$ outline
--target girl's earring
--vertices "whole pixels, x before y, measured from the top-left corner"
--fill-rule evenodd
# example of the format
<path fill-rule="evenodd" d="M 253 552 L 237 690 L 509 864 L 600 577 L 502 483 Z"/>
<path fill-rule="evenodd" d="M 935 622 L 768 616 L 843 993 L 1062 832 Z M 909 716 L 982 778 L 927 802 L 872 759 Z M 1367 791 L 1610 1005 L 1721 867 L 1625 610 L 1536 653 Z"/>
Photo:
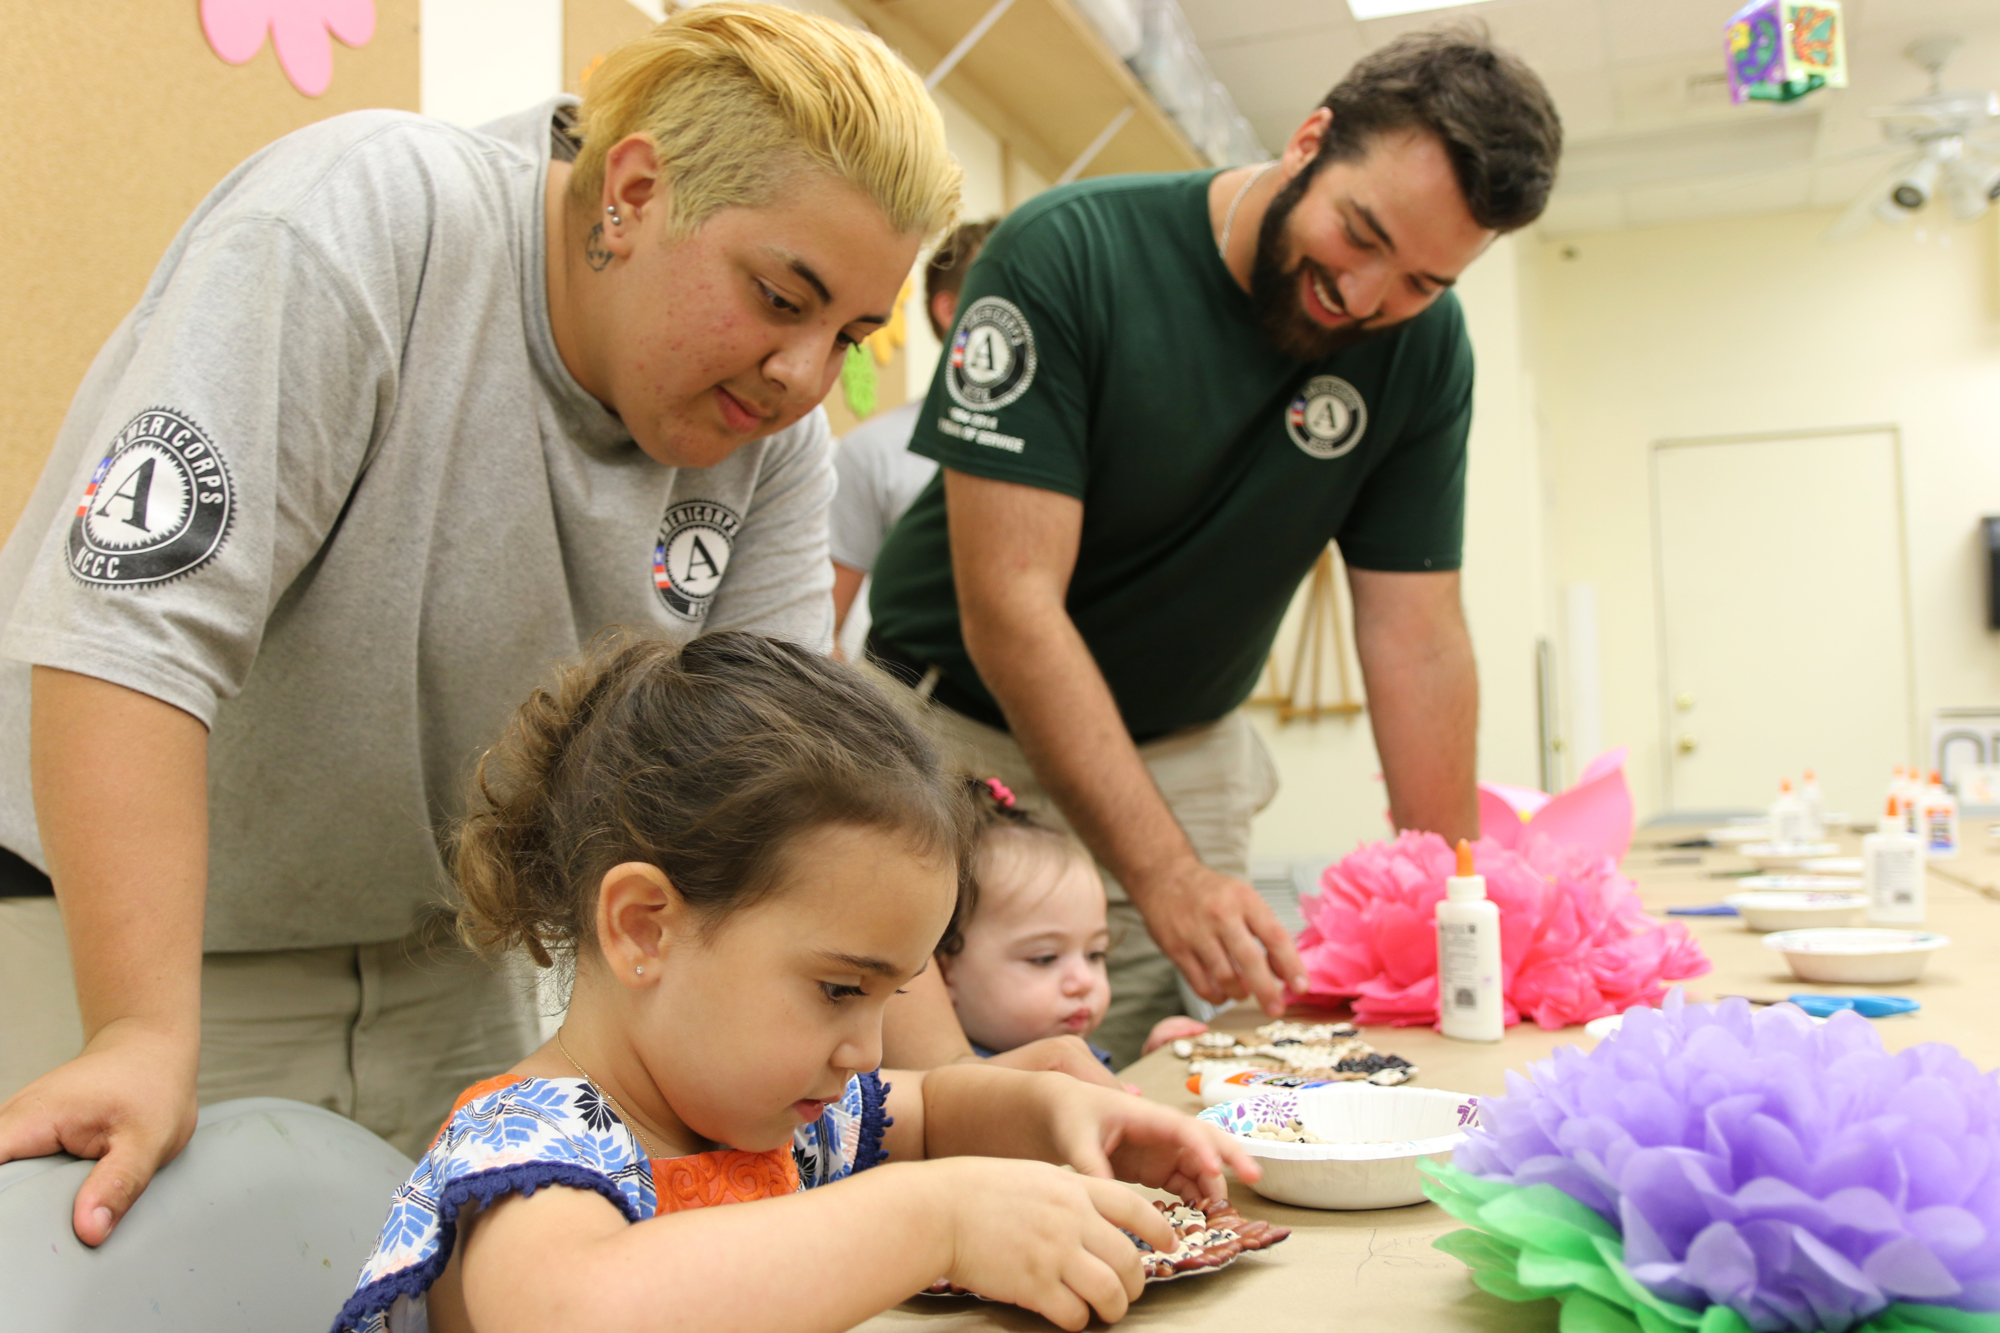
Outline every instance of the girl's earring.
<path fill-rule="evenodd" d="M 615 205 L 606 206 L 606 211 L 614 225 L 622 226 L 622 220 L 617 211 Z"/>
<path fill-rule="evenodd" d="M 644 975 L 644 970 L 642 966 L 635 966 L 635 974 L 640 975 Z"/>

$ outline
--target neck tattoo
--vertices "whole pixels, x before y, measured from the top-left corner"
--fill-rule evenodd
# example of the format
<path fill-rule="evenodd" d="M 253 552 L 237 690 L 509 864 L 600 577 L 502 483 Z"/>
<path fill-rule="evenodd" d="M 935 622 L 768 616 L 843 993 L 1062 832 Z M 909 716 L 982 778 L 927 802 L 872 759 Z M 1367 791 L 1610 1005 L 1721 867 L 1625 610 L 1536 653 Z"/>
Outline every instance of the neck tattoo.
<path fill-rule="evenodd" d="M 1279 163 L 1274 161 L 1263 165 L 1237 191 L 1226 214 L 1218 247 L 1218 252 L 1226 266 L 1228 248 L 1234 220 L 1238 210 L 1249 190 Z"/>
<path fill-rule="evenodd" d="M 564 1057 L 587 1083 L 610 1103 L 621 1119 L 632 1131 L 649 1158 L 660 1157 L 638 1123 L 607 1090 L 587 1073 L 571 1054 L 563 1040 L 560 1026 L 556 1034 L 556 1043 Z"/>

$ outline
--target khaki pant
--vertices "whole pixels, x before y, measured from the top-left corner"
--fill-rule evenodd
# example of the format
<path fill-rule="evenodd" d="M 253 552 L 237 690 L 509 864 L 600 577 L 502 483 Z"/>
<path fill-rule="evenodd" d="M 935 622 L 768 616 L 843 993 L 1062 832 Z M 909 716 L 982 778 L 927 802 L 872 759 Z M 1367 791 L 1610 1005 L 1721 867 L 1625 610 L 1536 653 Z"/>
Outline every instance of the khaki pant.
<path fill-rule="evenodd" d="M 1222 873 L 1248 878 L 1251 819 L 1276 795 L 1277 775 L 1267 750 L 1244 712 L 1238 710 L 1213 723 L 1183 729 L 1139 747 L 1139 755 L 1202 863 Z M 1138 1058 L 1145 1037 L 1157 1020 L 1183 1011 L 1184 1001 L 1178 971 L 1156 946 L 1122 886 L 1106 872 L 1112 942 L 1109 963 L 1112 995 L 1106 1022 L 1092 1038 L 1122 1066 Z M 979 777 L 998 777 L 1026 808 L 1067 831 L 1069 827 L 1035 777 L 1019 745 L 1011 735 L 934 704 L 926 710 L 927 723 L 953 762 Z"/>
<path fill-rule="evenodd" d="M 401 940 L 367 945 L 204 956 L 198 1100 L 203 1105 L 239 1097 L 274 1096 L 304 1101 L 352 1118 L 412 1157 L 421 1155 L 461 1090 L 514 1064 L 541 1042 L 532 978 L 512 968 L 488 966 L 457 946 L 441 919 Z M 11 951 L 0 967 L 0 993 L 11 1010 L 0 1030 L 0 1100 L 79 1051 L 81 1039 L 67 954 L 54 898 L 0 900 L 0 939 Z"/>
<path fill-rule="evenodd" d="M 365 945 L 247 953 L 208 954 L 204 959 L 202 1039 L 197 1096 L 202 1104 L 252 1095 L 285 1097 L 324 1107 L 362 1124 L 411 1157 L 421 1156 L 462 1090 L 515 1064 L 541 1042 L 533 978 L 513 968 L 485 963 L 458 945 L 441 919 L 401 940 Z"/>

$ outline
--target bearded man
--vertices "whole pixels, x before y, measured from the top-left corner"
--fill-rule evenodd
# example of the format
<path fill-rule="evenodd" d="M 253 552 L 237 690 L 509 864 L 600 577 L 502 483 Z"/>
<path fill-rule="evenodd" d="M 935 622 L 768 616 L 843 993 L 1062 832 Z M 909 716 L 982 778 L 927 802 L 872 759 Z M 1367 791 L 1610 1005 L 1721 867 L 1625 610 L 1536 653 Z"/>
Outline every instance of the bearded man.
<path fill-rule="evenodd" d="M 874 572 L 872 659 L 931 698 L 935 723 L 962 761 L 1077 832 L 1113 881 L 1112 1014 L 1096 1040 L 1128 1061 L 1154 1022 L 1183 1008 L 1181 984 L 1207 1001 L 1254 996 L 1274 1015 L 1305 980 L 1293 943 L 1246 880 L 1250 818 L 1276 791 L 1271 761 L 1242 713 L 1296 586 L 1331 540 L 1349 567 L 1356 643 L 1395 825 L 1475 838 L 1476 669 L 1458 592 L 1474 362 L 1452 283 L 1499 234 L 1531 224 L 1546 204 L 1560 150 L 1561 124 L 1538 77 L 1478 36 L 1454 30 L 1408 34 L 1361 60 L 1293 134 L 1277 162 L 1229 171 L 1101 178 L 1045 192 L 1003 222 L 976 262 L 911 447 L 943 467 L 883 548 Z M 945 1051 L 913 1051 L 891 1025 L 894 1058 L 932 1063 Z"/>

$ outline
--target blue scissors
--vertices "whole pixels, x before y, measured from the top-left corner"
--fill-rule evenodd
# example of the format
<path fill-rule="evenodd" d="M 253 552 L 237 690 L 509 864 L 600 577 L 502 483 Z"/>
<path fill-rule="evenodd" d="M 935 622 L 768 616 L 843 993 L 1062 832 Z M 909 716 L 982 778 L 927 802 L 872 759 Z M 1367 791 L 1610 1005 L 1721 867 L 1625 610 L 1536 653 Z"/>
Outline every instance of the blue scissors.
<path fill-rule="evenodd" d="M 1828 1017 L 1841 1010 L 1852 1010 L 1865 1017 L 1874 1018 L 1917 1011 L 1921 1007 L 1917 1001 L 1901 996 L 1848 996 L 1805 994 L 1796 994 L 1788 997 L 1790 1002 L 1813 1017 Z"/>

